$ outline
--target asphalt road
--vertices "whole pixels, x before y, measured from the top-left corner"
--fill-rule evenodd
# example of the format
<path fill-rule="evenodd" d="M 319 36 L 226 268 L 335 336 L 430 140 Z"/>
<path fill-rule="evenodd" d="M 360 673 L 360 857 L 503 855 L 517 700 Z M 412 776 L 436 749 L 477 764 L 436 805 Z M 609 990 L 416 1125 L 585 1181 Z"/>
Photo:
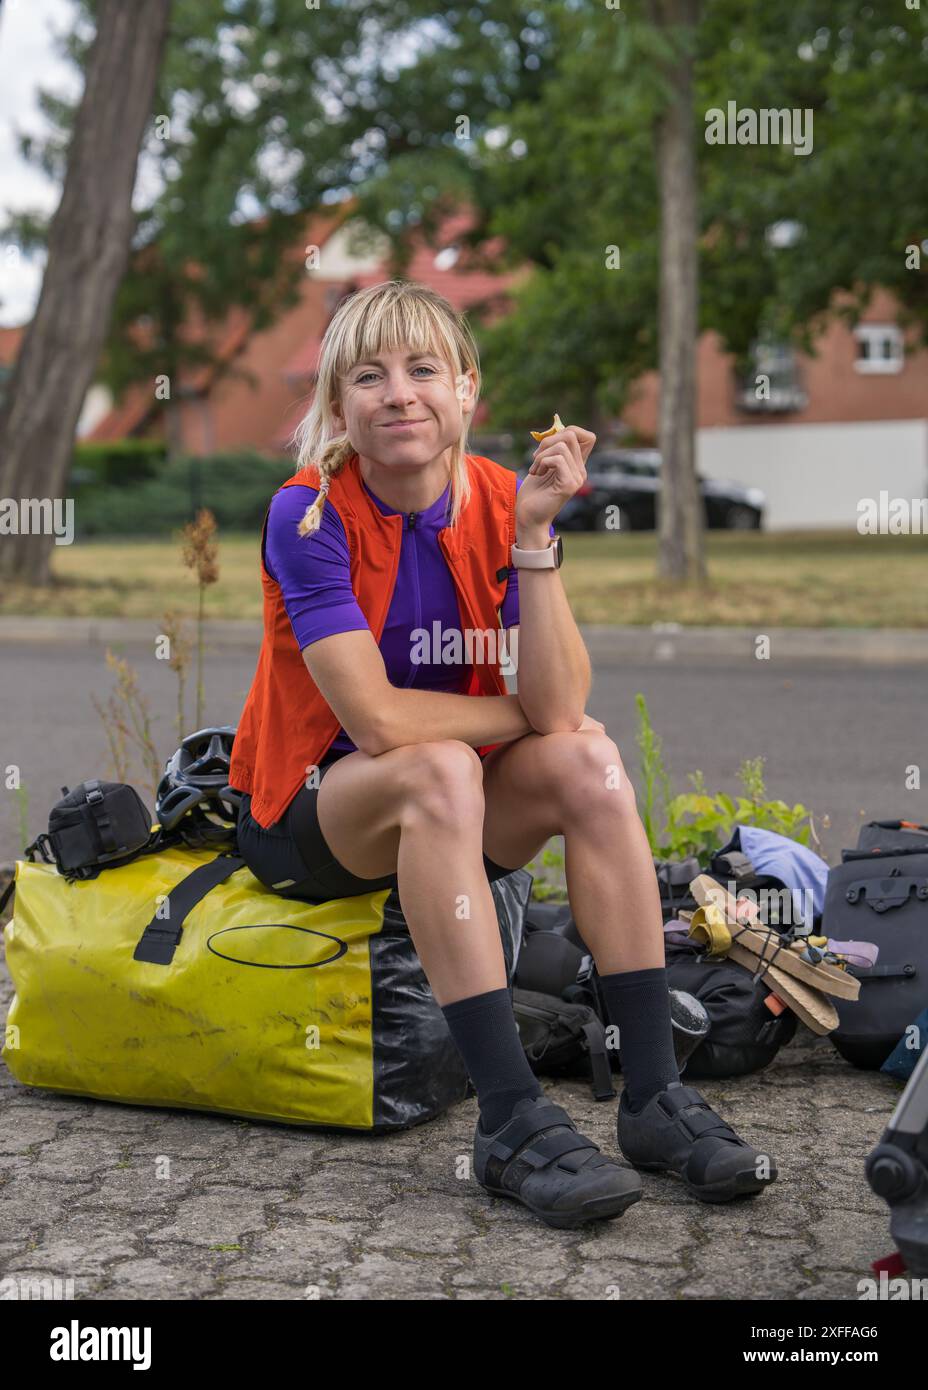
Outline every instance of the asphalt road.
<path fill-rule="evenodd" d="M 854 844 L 861 820 L 895 817 L 928 823 L 928 671 L 924 666 L 860 665 L 832 661 L 757 661 L 750 657 L 698 658 L 688 655 L 623 664 L 620 650 L 595 657 L 591 714 L 606 724 L 637 784 L 635 693 L 644 692 L 677 791 L 688 790 L 687 773 L 701 768 L 709 788 L 737 792 L 737 769 L 742 759 L 764 754 L 769 795 L 812 807 L 826 858 L 835 863 L 843 846 Z M 47 829 L 47 814 L 63 787 L 91 777 L 114 777 L 103 726 L 90 697 L 104 703 L 114 684 L 101 644 L 5 642 L 0 663 L 3 718 L 0 757 L 4 791 L 0 803 L 0 863 L 10 863 L 21 851 L 19 800 L 7 786 L 9 765 L 16 765 L 28 794 L 28 837 Z M 205 723 L 236 724 L 253 673 L 257 650 L 237 645 L 208 651 L 205 685 Z M 135 668 L 151 710 L 154 739 L 164 760 L 175 748 L 176 679 L 165 662 L 155 659 L 151 645 L 126 644 L 119 649 Z M 138 764 L 130 778 L 153 808 L 153 798 Z M 922 790 L 906 789 L 906 768 L 921 766 Z M 193 703 L 188 692 L 185 733 L 196 727 Z"/>

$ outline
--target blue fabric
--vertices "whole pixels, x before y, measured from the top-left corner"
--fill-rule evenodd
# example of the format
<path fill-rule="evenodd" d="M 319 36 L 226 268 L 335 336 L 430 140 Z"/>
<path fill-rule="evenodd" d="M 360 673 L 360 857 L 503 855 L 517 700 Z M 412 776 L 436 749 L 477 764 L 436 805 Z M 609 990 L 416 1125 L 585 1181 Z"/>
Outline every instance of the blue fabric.
<path fill-rule="evenodd" d="M 775 832 L 739 824 L 734 827 L 732 839 L 720 853 L 736 850 L 743 852 L 751 862 L 756 873 L 779 879 L 792 893 L 797 922 L 802 921 L 804 925 L 811 926 L 812 921 L 806 921 L 802 911 L 809 895 L 814 906 L 814 917 L 819 917 L 823 913 L 829 866 L 821 857 L 809 848 Z"/>
<path fill-rule="evenodd" d="M 919 1046 L 908 1046 L 909 1040 L 912 1036 L 906 1029 L 893 1051 L 882 1065 L 880 1070 L 905 1082 L 910 1078 L 921 1055 L 923 1048 L 922 1040 L 928 1037 L 928 1006 L 914 1020 L 915 1033 L 913 1039 Z"/>

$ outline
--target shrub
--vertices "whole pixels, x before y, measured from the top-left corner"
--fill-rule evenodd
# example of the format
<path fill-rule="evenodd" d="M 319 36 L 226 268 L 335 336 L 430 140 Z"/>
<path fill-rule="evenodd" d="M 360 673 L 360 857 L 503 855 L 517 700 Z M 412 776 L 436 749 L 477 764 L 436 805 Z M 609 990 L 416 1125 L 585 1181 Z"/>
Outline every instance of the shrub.
<path fill-rule="evenodd" d="M 642 819 L 654 857 L 678 859 L 695 856 L 705 868 L 713 854 L 730 840 L 734 824 L 739 823 L 770 830 L 808 846 L 811 838 L 810 811 L 799 802 L 791 806 L 781 800 L 767 800 L 762 757 L 742 760 L 738 775 L 743 794 L 735 798 L 723 792 L 709 793 L 701 770 L 688 775 L 693 791 L 671 795 L 669 776 L 663 762 L 662 745 L 651 724 L 644 696 L 640 693 L 635 697 L 639 715 L 638 745 L 641 751 L 642 793 Z"/>
<path fill-rule="evenodd" d="M 201 508 L 208 507 L 224 531 L 253 531 L 261 526 L 270 498 L 281 482 L 293 473 L 295 466 L 289 458 L 268 458 L 251 450 L 201 457 L 184 456 L 160 465 L 154 475 L 125 486 L 112 487 L 101 483 L 86 485 L 75 492 L 75 517 L 77 534 L 81 537 L 111 535 L 139 535 L 168 538 L 179 528 L 194 520 Z"/>
<path fill-rule="evenodd" d="M 128 487 L 139 483 L 155 475 L 167 460 L 166 444 L 160 440 L 142 440 L 128 439 L 108 442 L 79 442 L 74 447 L 70 485 L 76 491 L 98 486 L 113 487 Z"/>

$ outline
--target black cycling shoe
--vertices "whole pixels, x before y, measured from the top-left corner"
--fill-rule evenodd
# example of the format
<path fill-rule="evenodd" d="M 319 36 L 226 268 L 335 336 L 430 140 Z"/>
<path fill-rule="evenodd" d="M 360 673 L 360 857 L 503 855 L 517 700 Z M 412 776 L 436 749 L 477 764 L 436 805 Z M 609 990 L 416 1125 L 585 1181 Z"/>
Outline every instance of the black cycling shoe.
<path fill-rule="evenodd" d="M 478 1121 L 474 1142 L 474 1170 L 476 1178 L 488 1192 L 520 1201 L 549 1226 L 571 1230 L 589 1221 L 616 1217 L 641 1197 L 641 1183 L 636 1171 L 603 1154 L 594 1142 L 578 1133 L 567 1112 L 543 1095 L 517 1101 L 509 1120 L 494 1132 L 486 1134 Z"/>
<path fill-rule="evenodd" d="M 636 1114 L 628 1108 L 627 1090 L 623 1090 L 618 1110 L 617 1129 L 618 1143 L 625 1157 L 639 1170 L 650 1172 L 671 1171 L 683 1178 L 689 1190 L 702 1201 L 718 1204 L 738 1197 L 756 1195 L 777 1178 L 777 1170 L 770 1156 L 756 1151 L 713 1111 L 695 1088 L 678 1081 L 657 1094 Z"/>

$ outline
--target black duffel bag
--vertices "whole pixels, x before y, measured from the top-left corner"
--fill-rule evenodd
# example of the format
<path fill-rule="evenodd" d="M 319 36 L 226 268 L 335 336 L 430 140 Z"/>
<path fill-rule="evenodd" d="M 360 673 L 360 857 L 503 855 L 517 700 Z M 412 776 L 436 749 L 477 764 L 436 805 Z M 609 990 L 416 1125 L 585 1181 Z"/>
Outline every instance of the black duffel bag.
<path fill-rule="evenodd" d="M 732 961 L 703 959 L 703 947 L 695 942 L 666 943 L 667 980 L 670 986 L 693 995 L 704 1007 L 709 1017 L 709 1034 L 693 1052 L 687 1063 L 687 1080 L 733 1077 L 761 1070 L 773 1060 L 780 1048 L 791 1041 L 796 1031 L 797 1017 L 789 1008 L 775 1016 L 764 1002 L 770 992 L 761 979 L 755 982 L 750 971 Z"/>
<path fill-rule="evenodd" d="M 612 1081 L 612 1064 L 607 1048 L 605 1026 L 593 1007 L 579 1003 L 569 1003 L 556 995 L 515 987 L 512 991 L 513 1010 L 522 1045 L 532 1070 L 538 1075 L 561 1076 L 589 1075 L 596 1100 L 610 1100 L 617 1094 Z"/>
<path fill-rule="evenodd" d="M 702 960 L 703 949 L 696 941 L 678 944 L 667 941 L 665 951 L 675 1051 L 680 1069 L 690 1079 L 740 1076 L 764 1068 L 794 1036 L 798 1020 L 790 1009 L 774 1016 L 764 1002 L 770 991 L 763 981 L 754 981 L 750 972 L 732 961 Z M 594 962 L 579 934 L 569 904 L 530 902 L 515 985 L 589 1007 L 605 1022 L 607 1012 Z M 678 911 L 684 873 L 673 873 L 674 885 L 667 874 L 664 886 L 674 889 Z M 607 1052 L 614 1070 L 620 1069 L 620 1056 L 612 1047 Z M 704 1011 L 701 1023 L 693 1018 L 691 999 Z M 761 882 L 746 863 L 743 881 Z"/>
<path fill-rule="evenodd" d="M 840 1054 L 855 1066 L 867 1069 L 879 1069 L 913 1020 L 928 1006 L 928 836 L 922 827 L 908 827 L 905 821 L 870 822 L 861 829 L 857 850 L 843 850 L 842 863 L 829 871 L 822 928 L 823 934 L 836 939 L 872 942 L 880 948 L 877 963 L 871 968 L 849 966 L 848 971 L 862 982 L 857 1001 L 834 999 L 840 1025 L 830 1036 Z"/>
<path fill-rule="evenodd" d="M 513 1002 L 522 1042 L 532 1067 L 542 1075 L 589 1075 L 596 1099 L 608 1099 L 615 1094 L 607 1073 L 621 1070 L 621 1049 L 608 1037 L 609 1014 L 593 958 L 580 937 L 569 904 L 531 902 L 527 910 L 524 933 L 514 981 Z M 705 1037 L 710 1021 L 701 1003 L 679 988 L 670 988 L 670 1011 L 674 1052 L 681 1075 L 693 1051 Z"/>

